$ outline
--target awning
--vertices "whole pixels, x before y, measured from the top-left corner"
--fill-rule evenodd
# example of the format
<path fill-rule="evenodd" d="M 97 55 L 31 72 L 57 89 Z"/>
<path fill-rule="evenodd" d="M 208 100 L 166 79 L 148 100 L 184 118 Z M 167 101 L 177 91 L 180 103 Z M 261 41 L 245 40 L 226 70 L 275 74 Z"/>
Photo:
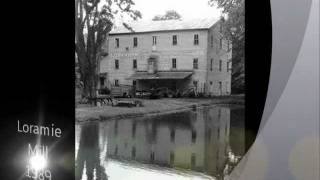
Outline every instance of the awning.
<path fill-rule="evenodd" d="M 151 74 L 147 72 L 137 72 L 130 77 L 128 78 L 130 79 L 139 80 L 143 80 L 160 79 L 184 79 L 192 75 L 194 73 L 191 71 L 163 71 L 152 74 Z"/>

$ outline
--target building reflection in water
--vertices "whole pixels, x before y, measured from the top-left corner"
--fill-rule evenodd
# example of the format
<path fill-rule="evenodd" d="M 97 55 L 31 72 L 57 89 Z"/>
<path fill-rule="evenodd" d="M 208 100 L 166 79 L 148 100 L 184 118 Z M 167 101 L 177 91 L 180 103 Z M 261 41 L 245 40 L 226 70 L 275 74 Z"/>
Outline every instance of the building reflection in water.
<path fill-rule="evenodd" d="M 240 157 L 244 154 L 244 108 L 231 108 L 228 106 L 213 106 L 179 113 L 163 115 L 154 117 L 116 120 L 85 124 L 76 126 L 76 146 L 77 150 L 76 157 L 76 175 L 77 179 L 82 178 L 84 166 L 86 169 L 87 180 L 92 180 L 94 172 L 100 177 L 96 179 L 108 179 L 103 167 L 107 167 L 108 159 L 130 162 L 131 161 L 148 164 L 155 164 L 161 166 L 179 169 L 190 169 L 195 171 L 202 172 L 221 179 L 226 172 L 226 167 L 231 166 L 236 164 L 230 164 L 230 153 Z"/>
<path fill-rule="evenodd" d="M 223 172 L 228 161 L 228 153 L 231 149 L 229 144 L 230 124 L 231 111 L 230 107 L 218 106 L 220 107 L 208 107 L 191 111 L 141 119 L 112 120 L 100 124 L 103 131 L 106 132 L 105 137 L 107 137 L 105 144 L 107 144 L 107 157 L 118 160 L 131 160 L 139 162 L 175 168 L 189 169 L 206 173 L 213 176 L 222 176 Z M 238 145 L 238 147 L 244 147 L 244 145 Z"/>

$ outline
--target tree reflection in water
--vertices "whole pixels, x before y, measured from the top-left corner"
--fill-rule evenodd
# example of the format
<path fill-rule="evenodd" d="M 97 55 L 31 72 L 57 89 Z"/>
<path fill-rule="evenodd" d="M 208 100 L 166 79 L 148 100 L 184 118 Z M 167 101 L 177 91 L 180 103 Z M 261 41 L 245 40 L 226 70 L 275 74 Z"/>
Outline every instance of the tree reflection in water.
<path fill-rule="evenodd" d="M 82 177 L 85 169 L 87 180 L 93 180 L 95 176 L 95 180 L 107 180 L 108 178 L 105 172 L 105 168 L 100 165 L 100 160 L 99 158 L 100 154 L 99 145 L 97 140 L 99 139 L 99 128 L 98 124 L 87 124 L 82 126 L 81 131 L 80 138 L 79 147 L 77 155 L 75 171 L 76 180 L 81 180 Z"/>

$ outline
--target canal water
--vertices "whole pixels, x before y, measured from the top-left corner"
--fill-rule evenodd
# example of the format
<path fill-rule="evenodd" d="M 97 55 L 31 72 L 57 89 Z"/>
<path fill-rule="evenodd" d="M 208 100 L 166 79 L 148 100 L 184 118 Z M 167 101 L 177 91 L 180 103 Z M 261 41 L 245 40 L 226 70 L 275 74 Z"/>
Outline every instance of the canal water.
<path fill-rule="evenodd" d="M 205 107 L 177 113 L 148 117 L 85 123 L 80 124 L 76 124 L 76 180 L 91 180 L 95 179 L 104 180 L 139 180 L 150 179 L 154 180 L 187 179 L 226 179 L 233 168 L 245 153 L 245 141 L 244 106 L 224 106 L 219 106 Z"/>

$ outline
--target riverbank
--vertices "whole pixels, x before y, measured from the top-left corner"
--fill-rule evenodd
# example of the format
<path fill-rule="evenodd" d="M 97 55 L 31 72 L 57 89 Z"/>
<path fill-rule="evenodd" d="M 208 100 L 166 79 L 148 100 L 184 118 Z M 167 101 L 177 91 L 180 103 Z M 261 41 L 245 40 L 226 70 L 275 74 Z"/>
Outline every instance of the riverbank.
<path fill-rule="evenodd" d="M 143 107 L 123 107 L 103 106 L 99 107 L 87 106 L 77 107 L 75 111 L 76 115 L 76 122 L 82 122 L 98 120 L 106 120 L 127 118 L 131 118 L 152 115 L 156 115 L 160 114 L 177 112 L 187 110 L 191 108 L 203 106 L 207 106 L 217 104 L 233 104 L 244 105 L 244 96 L 239 95 L 235 96 L 218 97 L 210 98 L 166 98 L 153 100 L 147 99 L 138 99 L 142 101 Z"/>

